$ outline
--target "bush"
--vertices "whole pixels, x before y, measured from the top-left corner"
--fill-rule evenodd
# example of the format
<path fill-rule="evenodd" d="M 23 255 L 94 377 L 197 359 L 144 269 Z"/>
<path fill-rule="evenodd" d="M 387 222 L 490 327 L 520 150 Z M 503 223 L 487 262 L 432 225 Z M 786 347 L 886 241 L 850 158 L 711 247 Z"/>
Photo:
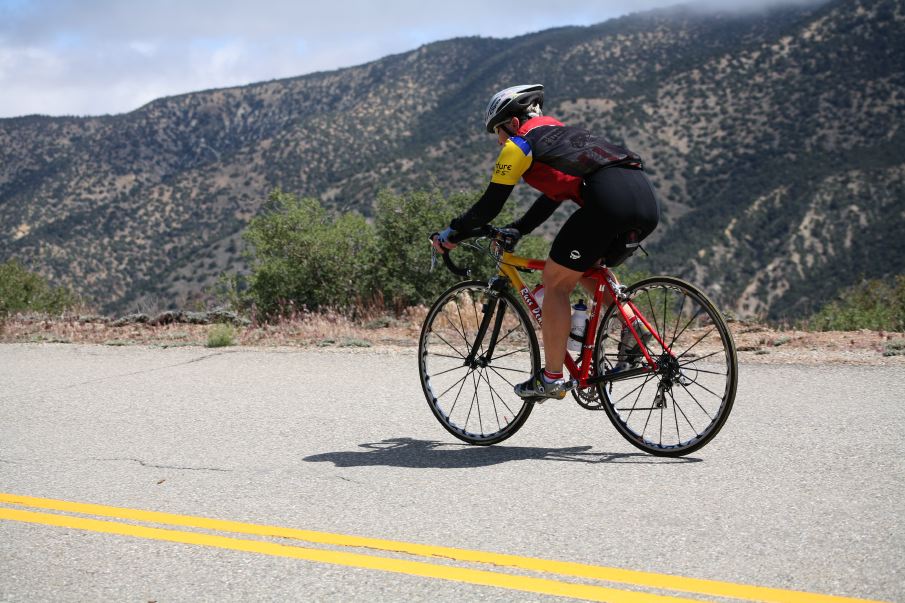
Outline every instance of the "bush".
<path fill-rule="evenodd" d="M 476 201 L 477 195 L 457 194 L 445 198 L 437 193 L 421 192 L 397 195 L 385 191 L 379 194 L 375 210 L 374 226 L 379 248 L 377 270 L 377 285 L 385 300 L 399 307 L 432 302 L 439 294 L 453 283 L 460 279 L 445 269 L 438 258 L 437 268 L 431 273 L 431 248 L 428 237 L 432 232 L 443 229 L 456 216 L 462 213 Z M 457 263 L 468 265 L 476 275 L 489 275 L 491 264 L 490 258 L 463 249 L 454 252 Z M 507 218 L 501 215 L 497 222 Z"/>
<path fill-rule="evenodd" d="M 461 278 L 445 270 L 439 258 L 435 271 L 431 272 L 431 248 L 428 240 L 431 232 L 441 229 L 475 202 L 476 194 L 457 194 L 445 197 L 437 193 L 419 192 L 397 195 L 385 191 L 379 193 L 372 224 L 356 213 L 336 215 L 329 212 L 315 199 L 301 198 L 275 190 L 260 215 L 252 220 L 244 236 L 248 244 L 251 271 L 246 287 L 234 276 L 222 276 L 215 288 L 219 298 L 236 305 L 254 305 L 262 318 L 290 315 L 304 307 L 309 310 L 334 309 L 350 312 L 366 306 L 389 306 L 398 312 L 412 305 L 431 303 L 444 290 Z M 495 261 L 486 253 L 462 246 L 452 253 L 456 263 L 472 270 L 473 278 L 487 279 L 495 272 Z M 521 255 L 545 259 L 549 253 L 550 243 L 538 236 L 526 236 L 515 250 Z M 502 226 L 512 220 L 513 210 L 505 209 L 493 222 Z M 539 273 L 526 279 L 530 285 L 539 281 Z"/>
<path fill-rule="evenodd" d="M 316 199 L 300 198 L 275 190 L 261 214 L 252 220 L 244 236 L 249 245 L 250 274 L 247 287 L 241 295 L 243 305 L 254 304 L 262 317 L 285 315 L 303 307 L 314 310 L 330 307 L 341 310 L 351 310 L 374 304 L 390 304 L 398 310 L 410 305 L 429 302 L 458 278 L 443 269 L 430 273 L 431 253 L 428 239 L 430 233 L 443 227 L 475 201 L 476 195 L 457 194 L 449 197 L 423 192 L 399 195 L 383 192 L 378 195 L 373 225 L 356 213 L 332 215 Z M 476 277 L 489 276 L 493 263 L 489 256 L 464 249 L 456 252 L 458 261 L 472 268 Z M 219 283 L 225 298 L 234 297 L 243 287 L 226 277 Z M 511 219 L 506 212 L 497 219 L 500 224 Z"/>
<path fill-rule="evenodd" d="M 811 329 L 823 331 L 832 330 L 854 330 L 863 329 L 897 331 L 905 331 L 905 275 L 899 275 L 890 281 L 886 280 L 870 280 L 845 290 L 834 300 L 826 305 L 810 319 L 808 325 Z"/>
<path fill-rule="evenodd" d="M 328 306 L 348 307 L 373 296 L 373 279 L 377 250 L 373 229 L 360 214 L 348 213 L 333 218 L 315 199 L 300 199 L 277 190 L 272 195 L 262 214 L 252 220 L 244 236 L 251 247 L 251 269 L 247 297 L 263 316 L 286 315 L 293 306 L 315 309 Z"/>
<path fill-rule="evenodd" d="M 31 311 L 55 314 L 73 308 L 77 303 L 77 296 L 67 289 L 51 287 L 45 279 L 39 275 L 29 272 L 19 263 L 15 260 L 10 260 L 0 265 L 0 317 L 19 312 Z"/>
<path fill-rule="evenodd" d="M 206 347 L 210 348 L 225 347 L 235 345 L 235 337 L 236 333 L 234 328 L 230 325 L 226 324 L 215 324 L 209 331 Z"/>

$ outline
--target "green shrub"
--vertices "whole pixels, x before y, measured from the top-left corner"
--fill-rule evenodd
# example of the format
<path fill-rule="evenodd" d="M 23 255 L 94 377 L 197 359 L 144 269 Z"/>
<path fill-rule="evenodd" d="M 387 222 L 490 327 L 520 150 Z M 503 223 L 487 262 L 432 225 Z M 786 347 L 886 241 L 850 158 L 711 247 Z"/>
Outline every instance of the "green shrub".
<path fill-rule="evenodd" d="M 905 355 L 905 340 L 899 339 L 898 340 L 888 341 L 884 347 L 883 356 L 901 356 Z"/>
<path fill-rule="evenodd" d="M 215 287 L 218 297 L 235 306 L 254 304 L 261 318 L 290 315 L 304 307 L 310 310 L 329 308 L 348 311 L 371 305 L 399 311 L 408 306 L 431 303 L 442 291 L 461 278 L 447 271 L 439 257 L 432 273 L 429 233 L 442 229 L 475 202 L 477 194 L 441 195 L 435 192 L 392 193 L 385 191 L 378 194 L 373 220 L 369 222 L 356 213 L 336 214 L 329 212 L 316 199 L 300 198 L 275 190 L 259 216 L 252 220 L 245 234 L 251 271 L 246 286 L 235 276 L 222 277 Z M 485 280 L 495 272 L 495 262 L 488 253 L 463 245 L 451 253 L 456 264 L 472 269 L 472 278 Z M 518 244 L 516 254 L 545 260 L 551 244 L 541 236 L 528 235 Z M 511 202 L 493 222 L 500 227 L 509 223 L 515 215 Z M 631 282 L 643 275 L 644 271 L 625 272 L 620 269 L 620 277 Z M 523 276 L 530 286 L 540 281 L 540 273 Z"/>
<path fill-rule="evenodd" d="M 330 307 L 346 311 L 371 304 L 388 304 L 398 310 L 414 304 L 428 303 L 459 278 L 445 270 L 440 262 L 432 274 L 429 234 L 446 226 L 451 219 L 472 205 L 477 196 L 460 194 L 444 197 L 435 193 L 422 192 L 399 195 L 383 192 L 379 194 L 372 224 L 356 213 L 331 214 L 315 199 L 302 199 L 276 190 L 260 215 L 253 219 L 244 236 L 249 245 L 250 274 L 246 288 L 240 296 L 243 304 L 254 304 L 260 316 L 267 317 L 289 314 L 304 307 L 314 310 Z M 456 262 L 471 268 L 476 278 L 487 278 L 494 266 L 489 255 L 464 247 L 455 252 Z M 226 277 L 218 283 L 223 297 L 235 299 L 242 286 Z M 502 224 L 511 220 L 511 211 L 498 216 L 497 223 Z"/>
<path fill-rule="evenodd" d="M 815 330 L 825 331 L 830 330 L 854 330 L 863 329 L 897 331 L 905 331 L 905 275 L 898 275 L 894 279 L 880 280 L 870 280 L 845 290 L 834 300 L 827 304 L 810 319 L 807 326 Z"/>
<path fill-rule="evenodd" d="M 330 306 L 346 309 L 373 295 L 373 279 L 377 248 L 373 229 L 360 214 L 348 213 L 334 217 L 315 199 L 300 199 L 277 190 L 272 195 L 262 214 L 253 219 L 244 235 L 251 247 L 251 268 L 247 296 L 263 316 L 285 315 L 303 306 L 312 309 Z"/>
<path fill-rule="evenodd" d="M 377 282 L 385 300 L 393 305 L 406 306 L 433 301 L 442 291 L 460 278 L 453 275 L 444 268 L 439 258 L 435 272 L 431 272 L 431 248 L 428 235 L 446 227 L 453 218 L 463 212 L 475 202 L 477 196 L 461 194 L 444 197 L 436 193 L 420 192 L 398 195 L 384 191 L 379 194 L 375 208 L 374 226 L 379 248 L 376 269 Z M 486 258 L 478 257 L 465 250 L 453 251 L 456 262 L 470 266 L 478 273 L 489 271 L 489 263 Z"/>
<path fill-rule="evenodd" d="M 225 347 L 235 345 L 236 330 L 230 325 L 226 324 L 215 324 L 209 331 L 206 347 L 210 348 Z"/>
<path fill-rule="evenodd" d="M 46 279 L 37 274 L 29 272 L 17 260 L 10 260 L 0 265 L 0 316 L 4 316 L 18 312 L 33 311 L 54 314 L 73 308 L 77 303 L 77 298 L 72 292 L 65 288 L 55 288 L 50 286 Z"/>

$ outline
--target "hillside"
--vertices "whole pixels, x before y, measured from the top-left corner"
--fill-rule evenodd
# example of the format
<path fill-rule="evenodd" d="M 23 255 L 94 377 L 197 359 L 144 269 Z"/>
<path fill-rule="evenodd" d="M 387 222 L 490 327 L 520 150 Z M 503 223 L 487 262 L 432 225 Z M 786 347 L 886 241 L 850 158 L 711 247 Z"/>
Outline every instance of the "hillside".
<path fill-rule="evenodd" d="M 837 0 L 814 7 L 777 9 L 758 15 L 705 14 L 681 8 L 632 15 L 590 27 L 559 28 L 510 39 L 464 38 L 435 43 L 357 67 L 289 79 L 160 99 L 126 115 L 84 118 L 26 117 L 0 120 L 0 262 L 12 256 L 93 298 L 108 311 L 124 311 L 140 302 L 179 306 L 223 271 L 241 266 L 241 231 L 274 187 L 318 198 L 342 211 L 369 212 L 378 189 L 478 190 L 484 187 L 497 146 L 479 127 L 483 106 L 494 91 L 513 82 L 544 82 L 548 89 L 547 112 L 566 121 L 584 123 L 643 154 L 664 201 L 664 221 L 643 267 L 689 276 L 739 314 L 778 317 L 809 311 L 858 278 L 905 273 L 905 244 L 897 234 L 903 222 L 905 163 L 905 0 Z M 518 199 L 528 201 L 531 192 L 524 185 Z"/>

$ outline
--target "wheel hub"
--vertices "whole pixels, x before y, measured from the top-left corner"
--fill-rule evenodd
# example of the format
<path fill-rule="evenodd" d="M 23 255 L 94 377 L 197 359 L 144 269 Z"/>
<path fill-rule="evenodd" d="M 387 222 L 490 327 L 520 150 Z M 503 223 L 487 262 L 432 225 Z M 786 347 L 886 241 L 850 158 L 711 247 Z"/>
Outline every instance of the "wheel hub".
<path fill-rule="evenodd" d="M 669 391 L 672 387 L 681 377 L 681 367 L 678 358 L 664 352 L 658 360 L 659 369 L 658 373 L 661 381 L 661 386 L 665 391 Z"/>

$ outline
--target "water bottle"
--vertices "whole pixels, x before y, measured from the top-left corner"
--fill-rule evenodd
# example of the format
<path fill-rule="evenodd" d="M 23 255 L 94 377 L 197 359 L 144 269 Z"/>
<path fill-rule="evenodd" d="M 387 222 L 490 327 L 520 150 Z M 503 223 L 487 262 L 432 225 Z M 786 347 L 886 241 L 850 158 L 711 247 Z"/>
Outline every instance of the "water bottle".
<path fill-rule="evenodd" d="M 535 299 L 537 303 L 539 308 L 542 308 L 543 304 L 544 290 L 544 284 L 539 284 L 532 290 L 532 294 Z"/>
<path fill-rule="evenodd" d="M 573 307 L 570 336 L 567 344 L 567 348 L 570 352 L 577 353 L 581 352 L 587 324 L 587 307 L 583 300 L 579 300 Z"/>

